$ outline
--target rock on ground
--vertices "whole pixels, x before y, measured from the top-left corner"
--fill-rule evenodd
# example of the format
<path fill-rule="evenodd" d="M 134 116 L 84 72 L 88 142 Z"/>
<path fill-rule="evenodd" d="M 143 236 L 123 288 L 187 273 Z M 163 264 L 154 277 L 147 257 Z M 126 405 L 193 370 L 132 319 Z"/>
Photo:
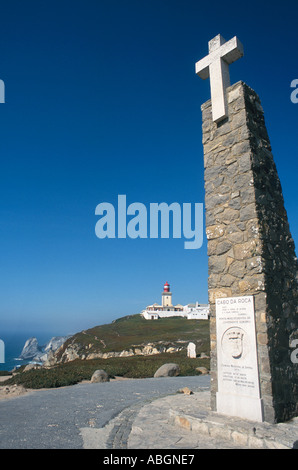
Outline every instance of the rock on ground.
<path fill-rule="evenodd" d="M 107 382 L 109 381 L 109 377 L 107 373 L 103 370 L 96 370 L 93 374 L 91 378 L 91 383 Z"/>
<path fill-rule="evenodd" d="M 180 373 L 180 369 L 178 365 L 173 363 L 168 363 L 163 365 L 155 372 L 154 377 L 154 378 L 163 377 L 169 377 L 178 376 Z"/>

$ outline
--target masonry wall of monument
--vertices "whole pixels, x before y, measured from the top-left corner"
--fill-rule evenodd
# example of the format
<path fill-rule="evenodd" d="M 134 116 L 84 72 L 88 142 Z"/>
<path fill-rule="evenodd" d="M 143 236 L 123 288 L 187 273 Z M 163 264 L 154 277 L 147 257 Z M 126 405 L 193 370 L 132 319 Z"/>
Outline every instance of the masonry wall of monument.
<path fill-rule="evenodd" d="M 253 295 L 254 301 L 256 337 L 260 388 L 265 421 L 272 422 L 284 421 L 298 415 L 298 364 L 293 364 L 290 358 L 291 353 L 290 342 L 298 337 L 297 304 L 297 260 L 284 205 L 281 187 L 273 157 L 260 101 L 255 92 L 241 81 L 227 89 L 228 117 L 218 125 L 212 121 L 211 100 L 202 105 L 205 182 L 206 230 L 208 242 L 209 272 L 208 284 L 210 308 L 211 358 L 211 408 L 216 411 L 217 374 L 215 298 Z"/>

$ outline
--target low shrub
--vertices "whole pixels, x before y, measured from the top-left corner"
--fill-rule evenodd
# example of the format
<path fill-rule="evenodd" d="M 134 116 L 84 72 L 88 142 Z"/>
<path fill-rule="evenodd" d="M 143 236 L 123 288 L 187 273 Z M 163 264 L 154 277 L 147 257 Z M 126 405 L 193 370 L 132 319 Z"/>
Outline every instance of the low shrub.
<path fill-rule="evenodd" d="M 11 375 L 11 372 L 7 371 L 1 371 L 0 369 L 0 376 L 6 376 Z"/>
<path fill-rule="evenodd" d="M 55 366 L 49 369 L 41 368 L 15 374 L 13 377 L 2 383 L 4 385 L 18 384 L 30 389 L 48 388 L 52 388 L 76 384 L 84 380 L 90 380 L 95 370 L 102 369 L 106 371 L 110 377 L 118 376 L 128 378 L 144 378 L 153 377 L 157 369 L 166 362 L 174 362 L 178 364 L 180 368 L 182 376 L 199 375 L 200 373 L 196 371 L 196 367 L 203 366 L 209 369 L 209 359 L 202 359 L 198 358 L 194 359 L 186 358 L 184 352 L 169 354 L 161 354 L 149 356 L 135 356 L 123 358 L 96 359 L 90 360 L 77 360 Z"/>

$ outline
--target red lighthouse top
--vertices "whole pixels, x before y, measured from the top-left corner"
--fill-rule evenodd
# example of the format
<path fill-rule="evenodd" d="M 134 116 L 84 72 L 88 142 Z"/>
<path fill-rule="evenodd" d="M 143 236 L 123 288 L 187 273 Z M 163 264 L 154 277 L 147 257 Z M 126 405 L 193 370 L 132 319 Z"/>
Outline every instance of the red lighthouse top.
<path fill-rule="evenodd" d="M 164 292 L 169 292 L 170 290 L 170 286 L 167 281 L 164 285 Z"/>

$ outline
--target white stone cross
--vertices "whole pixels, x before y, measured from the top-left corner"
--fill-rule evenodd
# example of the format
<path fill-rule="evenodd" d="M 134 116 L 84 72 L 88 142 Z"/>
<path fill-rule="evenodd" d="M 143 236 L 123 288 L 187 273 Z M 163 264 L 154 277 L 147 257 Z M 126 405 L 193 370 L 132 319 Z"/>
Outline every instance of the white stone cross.
<path fill-rule="evenodd" d="M 210 76 L 212 111 L 213 121 L 218 122 L 227 117 L 226 88 L 230 86 L 229 65 L 243 56 L 243 46 L 236 36 L 227 42 L 220 34 L 208 42 L 209 51 L 209 55 L 202 59 L 196 63 L 196 73 L 204 80 Z"/>

